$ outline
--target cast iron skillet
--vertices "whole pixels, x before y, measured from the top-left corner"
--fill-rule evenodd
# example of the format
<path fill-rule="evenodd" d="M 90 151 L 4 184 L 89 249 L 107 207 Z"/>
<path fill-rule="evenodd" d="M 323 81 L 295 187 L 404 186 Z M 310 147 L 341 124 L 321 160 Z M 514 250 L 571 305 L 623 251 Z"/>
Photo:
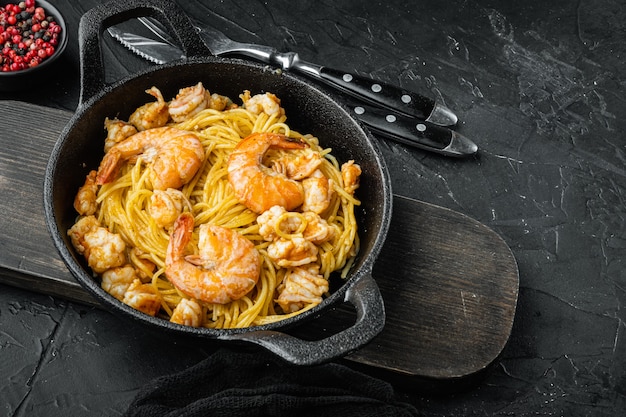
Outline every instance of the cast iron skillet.
<path fill-rule="evenodd" d="M 67 266 L 79 283 L 110 311 L 134 319 L 159 331 L 211 339 L 251 342 L 262 346 L 290 362 L 297 364 L 316 364 L 347 354 L 366 344 L 382 330 L 385 318 L 383 301 L 372 275 L 372 269 L 388 231 L 392 208 L 392 193 L 387 168 L 375 141 L 349 113 L 346 109 L 330 96 L 296 76 L 246 61 L 213 57 L 193 30 L 190 21 L 175 4 L 162 0 L 127 0 L 110 2 L 90 10 L 82 17 L 79 28 L 79 40 L 81 63 L 81 98 L 76 112 L 62 131 L 48 162 L 44 184 L 44 201 L 46 220 L 55 245 Z M 76 192 L 89 170 L 97 168 L 103 155 L 104 121 L 106 117 L 118 117 L 126 121 L 132 110 L 152 99 L 143 91 L 157 85 L 167 100 L 175 95 L 179 88 L 196 84 L 200 80 L 208 90 L 236 99 L 245 88 L 253 94 L 269 91 L 280 97 L 290 125 L 298 131 L 315 134 L 325 148 L 330 146 L 340 161 L 355 160 L 361 165 L 363 172 L 357 196 L 362 202 L 357 214 L 361 244 L 360 252 L 347 280 L 331 277 L 331 295 L 318 306 L 298 316 L 276 323 L 248 328 L 227 330 L 186 327 L 146 315 L 122 303 L 101 289 L 98 279 L 94 278 L 83 257 L 75 251 L 66 233 L 77 217 L 72 205 Z M 158 19 L 177 35 L 186 53 L 187 59 L 151 68 L 111 84 L 105 82 L 100 49 L 100 37 L 105 29 L 130 18 L 149 15 Z M 290 336 L 280 331 L 319 316 L 334 304 L 344 302 L 354 305 L 357 313 L 355 325 L 321 340 L 309 341 Z"/>

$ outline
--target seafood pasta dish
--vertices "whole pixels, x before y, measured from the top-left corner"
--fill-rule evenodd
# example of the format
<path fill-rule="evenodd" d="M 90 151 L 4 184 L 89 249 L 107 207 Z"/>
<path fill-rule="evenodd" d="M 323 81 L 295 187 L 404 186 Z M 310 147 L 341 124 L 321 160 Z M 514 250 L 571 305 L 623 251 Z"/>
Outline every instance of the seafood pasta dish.
<path fill-rule="evenodd" d="M 249 91 L 242 91 L 237 104 L 231 98 L 210 92 L 199 83 L 182 89 L 168 102 L 156 86 L 146 91 L 151 97 L 126 120 L 111 117 L 104 120 L 104 156 L 97 170 L 90 171 L 75 197 L 74 206 L 78 215 L 68 234 L 76 250 L 83 256 L 104 290 L 122 302 L 142 312 L 188 326 L 218 328 L 238 328 L 265 324 L 296 315 L 319 304 L 328 293 L 331 276 L 346 277 L 359 248 L 354 208 L 360 204 L 355 195 L 362 169 L 353 161 L 336 161 L 331 149 L 324 149 L 315 136 L 291 130 L 279 98 L 270 93 L 252 95 Z"/>

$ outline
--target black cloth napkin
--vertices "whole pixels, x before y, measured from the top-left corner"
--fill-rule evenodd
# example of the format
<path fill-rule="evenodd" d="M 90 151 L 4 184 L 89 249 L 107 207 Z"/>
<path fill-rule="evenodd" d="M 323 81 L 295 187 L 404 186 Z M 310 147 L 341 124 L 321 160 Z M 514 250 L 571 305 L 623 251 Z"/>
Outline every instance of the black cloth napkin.
<path fill-rule="evenodd" d="M 125 413 L 126 417 L 221 416 L 274 416 L 278 417 L 335 416 L 345 417 L 356 416 L 396 417 L 417 416 L 417 411 L 413 406 L 398 399 L 392 386 L 386 382 L 369 376 L 337 363 L 331 363 L 307 367 L 290 365 L 266 351 L 242 352 L 222 348 L 198 364 L 181 372 L 155 379 L 140 390 Z"/>

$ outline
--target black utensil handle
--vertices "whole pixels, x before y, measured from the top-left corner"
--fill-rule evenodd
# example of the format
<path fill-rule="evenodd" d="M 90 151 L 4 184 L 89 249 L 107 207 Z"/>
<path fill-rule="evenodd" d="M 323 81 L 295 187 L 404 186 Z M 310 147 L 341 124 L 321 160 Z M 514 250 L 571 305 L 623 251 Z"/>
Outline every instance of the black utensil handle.
<path fill-rule="evenodd" d="M 384 303 L 378 287 L 370 272 L 363 276 L 352 287 L 347 290 L 345 301 L 350 303 L 356 308 L 357 318 L 354 325 L 338 333 L 321 340 L 311 341 L 304 340 L 276 331 L 258 331 L 246 333 L 240 333 L 221 337 L 222 340 L 243 341 L 257 344 L 265 348 L 289 362 L 298 365 L 313 365 L 323 363 L 348 354 L 363 346 L 374 338 L 383 329 L 385 321 Z"/>
<path fill-rule="evenodd" d="M 408 145 L 430 150 L 440 151 L 447 147 L 451 141 L 451 130 L 420 120 L 386 112 L 384 110 L 362 105 L 352 105 L 351 108 L 354 116 L 375 132 L 386 136 L 400 142 Z"/>
<path fill-rule="evenodd" d="M 127 0 L 123 1 L 111 1 L 95 7 L 89 10 L 82 16 L 79 24 L 78 35 L 80 62 L 81 91 L 79 102 L 79 107 L 106 87 L 105 74 L 100 43 L 101 36 L 105 29 L 129 19 L 144 16 L 154 17 L 168 27 L 172 33 L 176 34 L 187 58 L 200 57 L 211 55 L 204 43 L 194 29 L 192 23 L 181 8 L 174 2 L 166 0 Z"/>
<path fill-rule="evenodd" d="M 321 79 L 339 88 L 347 93 L 374 104 L 380 105 L 394 111 L 425 120 L 429 117 L 433 110 L 435 105 L 435 101 L 431 99 L 398 87 L 366 77 L 357 75 L 326 67 L 321 67 L 319 72 Z"/>
<path fill-rule="evenodd" d="M 464 157 L 475 154 L 478 149 L 477 145 L 467 138 L 453 130 L 425 121 L 381 109 L 352 101 L 346 101 L 354 117 L 359 120 L 373 132 L 385 139 L 389 139 L 409 146 L 426 150 L 448 156 L 457 157 Z"/>

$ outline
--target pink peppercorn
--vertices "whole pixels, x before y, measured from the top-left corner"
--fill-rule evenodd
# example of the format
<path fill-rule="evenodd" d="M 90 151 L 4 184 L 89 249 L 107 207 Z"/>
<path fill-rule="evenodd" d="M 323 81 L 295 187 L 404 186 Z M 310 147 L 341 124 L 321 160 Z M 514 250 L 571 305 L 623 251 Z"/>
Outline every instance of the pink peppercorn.
<path fill-rule="evenodd" d="M 36 5 L 36 0 L 24 0 L 16 4 L 6 4 L 4 7 L 0 6 L 0 72 L 18 71 L 39 65 L 44 60 L 52 56 L 59 41 L 62 28 L 51 16 L 47 16 L 44 9 Z"/>

